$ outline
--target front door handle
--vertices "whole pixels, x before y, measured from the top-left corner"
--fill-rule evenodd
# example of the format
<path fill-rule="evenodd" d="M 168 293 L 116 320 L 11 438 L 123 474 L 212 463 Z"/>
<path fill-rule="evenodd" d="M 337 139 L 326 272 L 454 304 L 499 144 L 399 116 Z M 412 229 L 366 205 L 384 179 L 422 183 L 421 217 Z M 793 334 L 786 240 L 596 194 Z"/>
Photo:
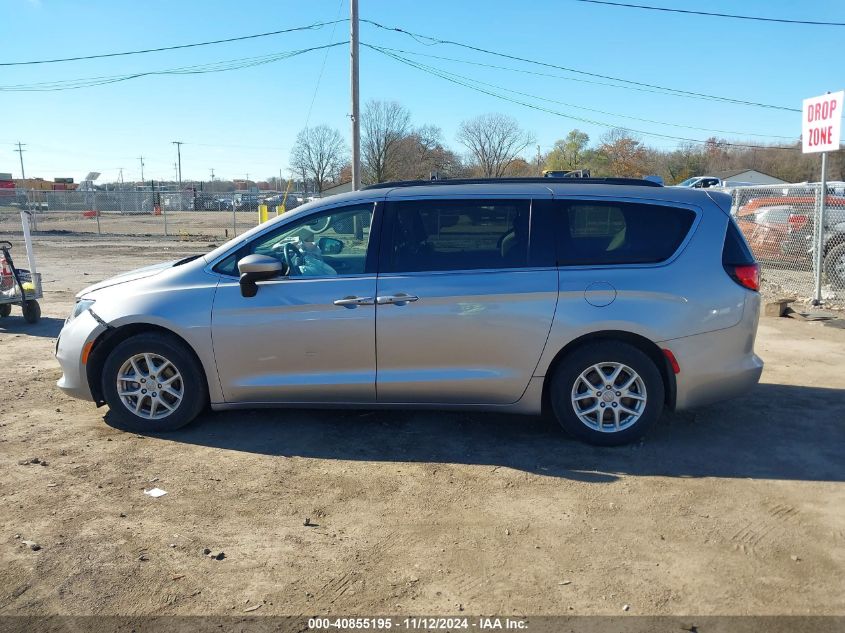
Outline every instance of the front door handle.
<path fill-rule="evenodd" d="M 359 305 L 372 305 L 374 302 L 372 297 L 368 297 L 348 296 L 341 299 L 333 300 L 333 305 L 351 308 L 353 308 Z"/>
<path fill-rule="evenodd" d="M 404 294 L 406 293 L 399 293 L 395 295 L 377 296 L 376 301 L 377 305 L 393 304 L 401 306 L 411 302 L 415 302 L 419 300 L 419 296 Z"/>

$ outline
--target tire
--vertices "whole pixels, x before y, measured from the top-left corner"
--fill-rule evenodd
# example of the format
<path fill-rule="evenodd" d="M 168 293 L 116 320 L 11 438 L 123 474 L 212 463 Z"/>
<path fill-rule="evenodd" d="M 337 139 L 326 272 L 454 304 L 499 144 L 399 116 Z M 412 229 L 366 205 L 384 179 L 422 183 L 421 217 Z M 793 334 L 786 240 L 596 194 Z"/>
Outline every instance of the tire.
<path fill-rule="evenodd" d="M 202 368 L 190 349 L 174 336 L 149 333 L 143 333 L 131 337 L 118 344 L 107 357 L 102 370 L 102 392 L 110 410 L 108 421 L 119 428 L 137 432 L 164 432 L 176 430 L 190 423 L 203 409 L 208 401 L 207 386 Z M 119 376 L 125 393 L 128 405 L 118 393 Z M 157 376 L 157 382 L 148 382 L 151 375 Z M 136 382 L 130 378 L 139 376 L 140 380 Z M 167 389 L 166 381 L 170 381 L 171 389 Z M 157 395 L 157 401 L 153 404 L 153 394 Z M 137 413 L 133 404 L 140 408 Z M 150 384 L 153 390 L 145 388 Z M 134 368 L 131 359 L 135 359 Z"/>
<path fill-rule="evenodd" d="M 0 318 L 3 318 L 8 317 L 11 313 L 11 304 L 0 304 Z"/>
<path fill-rule="evenodd" d="M 22 313 L 24 318 L 27 323 L 34 324 L 40 320 L 41 314 L 40 304 L 36 301 L 32 300 L 25 302 L 22 308 Z"/>
<path fill-rule="evenodd" d="M 835 289 L 845 289 L 845 243 L 836 246 L 827 252 L 824 262 L 824 268 L 827 280 Z"/>
<path fill-rule="evenodd" d="M 648 355 L 632 345 L 619 341 L 604 340 L 578 348 L 566 357 L 553 374 L 549 394 L 554 414 L 561 427 L 573 437 L 593 445 L 612 446 L 630 443 L 642 437 L 659 417 L 663 409 L 665 389 L 661 373 Z M 596 366 L 603 372 L 606 383 L 615 370 L 620 369 L 611 390 L 600 384 Z M 621 388 L 630 381 L 627 391 Z M 588 389 L 587 383 L 594 386 L 592 390 Z"/>

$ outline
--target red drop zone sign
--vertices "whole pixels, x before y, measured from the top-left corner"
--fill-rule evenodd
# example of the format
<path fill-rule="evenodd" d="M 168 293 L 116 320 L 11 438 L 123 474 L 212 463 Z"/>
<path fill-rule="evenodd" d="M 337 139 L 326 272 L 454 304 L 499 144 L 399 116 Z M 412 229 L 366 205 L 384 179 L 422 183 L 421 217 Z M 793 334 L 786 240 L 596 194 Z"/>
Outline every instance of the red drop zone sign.
<path fill-rule="evenodd" d="M 802 127 L 803 153 L 813 153 L 840 150 L 841 127 L 843 111 L 843 101 L 845 101 L 845 91 L 837 92 L 803 100 L 803 118 Z"/>

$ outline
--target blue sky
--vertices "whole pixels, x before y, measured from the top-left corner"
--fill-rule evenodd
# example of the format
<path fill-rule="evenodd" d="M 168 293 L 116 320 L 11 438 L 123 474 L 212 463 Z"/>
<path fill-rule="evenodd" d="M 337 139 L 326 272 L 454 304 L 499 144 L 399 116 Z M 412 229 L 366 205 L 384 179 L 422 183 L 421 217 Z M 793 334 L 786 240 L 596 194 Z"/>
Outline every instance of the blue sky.
<path fill-rule="evenodd" d="M 259 179 L 287 172 L 290 148 L 314 101 L 309 123 L 332 125 L 349 137 L 348 49 L 343 46 L 247 69 L 201 75 L 145 77 L 98 87 L 56 92 L 0 92 L 0 172 L 21 173 L 12 142 L 24 141 L 27 176 L 80 178 L 90 170 L 102 171 L 104 180 L 116 179 L 121 166 L 126 180 L 139 179 L 141 154 L 145 157 L 145 178 L 174 178 L 175 140 L 181 140 L 184 179 L 208 179 L 211 167 L 218 177 Z M 798 108 L 804 98 L 843 88 L 842 56 L 845 28 L 764 23 L 609 7 L 562 0 L 405 2 L 394 0 L 360 0 L 361 17 L 425 34 L 587 71 L 680 89 Z M 348 0 L 270 1 L 167 0 L 122 1 L 0 0 L 0 63 L 148 48 L 231 37 L 348 17 Z M 580 76 L 497 58 L 451 46 L 433 45 L 361 24 L 361 42 L 439 56 L 555 74 L 566 78 L 546 77 L 424 57 L 412 57 L 437 68 L 549 100 L 544 102 L 510 93 L 514 98 L 570 115 L 660 134 L 705 139 L 710 132 L 668 126 L 663 123 L 741 132 L 721 135 L 753 142 L 782 142 L 800 135 L 800 113 L 670 96 L 574 81 Z M 415 123 L 440 125 L 445 142 L 459 150 L 454 135 L 461 120 L 489 112 L 509 113 L 535 134 L 544 151 L 575 126 L 597 139 L 607 128 L 524 107 L 469 90 L 362 48 L 361 98 L 397 100 L 409 108 Z M 32 66 L 0 67 L 0 86 L 148 71 L 263 55 L 346 40 L 348 23 L 337 26 L 234 43 L 127 57 Z M 845 22 L 845 3 L 840 0 L 694 0 L 650 0 L 641 4 L 786 18 Z M 651 146 L 674 147 L 677 141 L 643 136 Z M 620 115 L 664 122 L 650 123 L 627 119 Z M 609 112 L 602 115 L 572 106 Z"/>

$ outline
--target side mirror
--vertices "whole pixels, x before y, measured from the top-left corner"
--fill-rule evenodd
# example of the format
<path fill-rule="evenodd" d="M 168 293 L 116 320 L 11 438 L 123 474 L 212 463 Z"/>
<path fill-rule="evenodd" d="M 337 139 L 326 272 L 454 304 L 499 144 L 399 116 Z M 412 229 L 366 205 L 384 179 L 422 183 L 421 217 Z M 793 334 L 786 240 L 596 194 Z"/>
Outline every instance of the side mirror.
<path fill-rule="evenodd" d="M 272 279 L 283 275 L 283 264 L 275 258 L 264 255 L 253 254 L 242 258 L 238 263 L 238 267 L 240 274 L 240 286 L 242 297 L 253 297 L 258 293 L 257 281 Z"/>
<path fill-rule="evenodd" d="M 340 253 L 344 247 L 344 243 L 338 239 L 327 237 L 322 237 L 318 240 L 317 245 L 322 253 L 325 255 L 335 255 Z"/>

